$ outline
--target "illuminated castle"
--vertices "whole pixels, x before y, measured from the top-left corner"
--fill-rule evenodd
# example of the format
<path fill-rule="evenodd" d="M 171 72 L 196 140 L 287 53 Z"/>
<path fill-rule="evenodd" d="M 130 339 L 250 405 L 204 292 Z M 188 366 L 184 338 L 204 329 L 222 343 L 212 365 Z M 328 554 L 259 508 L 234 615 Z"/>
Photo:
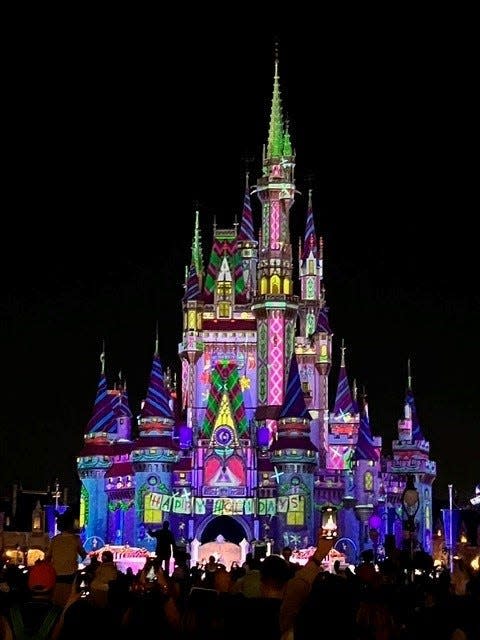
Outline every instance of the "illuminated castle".
<path fill-rule="evenodd" d="M 157 341 L 148 391 L 135 428 L 123 383 L 109 391 L 103 367 L 93 411 L 77 466 L 82 483 L 80 519 L 86 538 L 100 537 L 104 542 L 154 548 L 154 540 L 146 533 L 167 518 L 177 539 L 207 541 L 220 533 L 234 541 L 273 539 L 278 551 L 285 545 L 302 549 L 314 543 L 321 522 L 333 526 L 332 514 L 337 514 L 338 546 L 353 559 L 369 545 L 382 543 L 387 533 L 395 534 L 400 543 L 402 527 L 401 498 L 408 474 L 413 474 L 421 503 L 415 516 L 418 540 L 429 550 L 431 533 L 431 487 L 437 470 L 419 426 L 409 378 L 403 419 L 399 423 L 399 438 L 393 444 L 393 458 L 382 456 L 382 439 L 372 435 L 366 399 L 358 397 L 347 376 L 344 345 L 333 411 L 328 406 L 332 342 L 323 282 L 323 243 L 316 233 L 310 193 L 304 238 L 298 249 L 298 281 L 294 276 L 294 261 L 290 232 L 289 212 L 295 198 L 295 157 L 288 129 L 283 119 L 278 70 L 276 61 L 268 141 L 264 149 L 262 175 L 251 190 L 247 184 L 241 221 L 230 228 L 215 228 L 209 263 L 204 267 L 198 213 L 195 222 L 191 263 L 187 272 L 183 301 L 183 331 L 179 349 L 181 364 L 181 400 L 178 407 L 173 381 L 162 373 Z M 261 228 L 256 232 L 249 200 L 254 193 L 261 203 Z"/>

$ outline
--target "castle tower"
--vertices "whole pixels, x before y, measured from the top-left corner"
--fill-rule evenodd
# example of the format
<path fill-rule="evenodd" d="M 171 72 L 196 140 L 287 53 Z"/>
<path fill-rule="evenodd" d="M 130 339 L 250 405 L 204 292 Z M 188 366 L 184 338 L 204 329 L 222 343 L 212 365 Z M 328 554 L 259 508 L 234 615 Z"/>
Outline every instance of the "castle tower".
<path fill-rule="evenodd" d="M 314 529 L 314 506 L 313 502 L 314 472 L 317 465 L 317 451 L 310 439 L 310 416 L 305 404 L 296 358 L 293 354 L 290 364 L 287 387 L 283 404 L 278 419 L 278 436 L 271 448 L 272 454 L 271 458 L 275 471 L 274 477 L 277 479 L 278 511 L 279 530 L 276 535 L 282 536 L 286 544 L 294 543 L 307 546 L 315 542 Z M 294 541 L 285 539 L 293 531 L 297 537 Z"/>
<path fill-rule="evenodd" d="M 299 309 L 300 327 L 300 334 L 296 339 L 296 352 L 299 365 L 300 375 L 306 403 L 312 418 L 311 427 L 311 439 L 319 451 L 319 465 L 325 466 L 328 441 L 328 375 L 331 364 L 331 348 L 332 336 L 328 320 L 328 310 L 325 306 L 325 293 L 323 285 L 323 242 L 321 237 L 317 245 L 312 204 L 312 193 L 310 189 L 306 225 L 303 244 L 299 245 L 299 270 L 301 289 L 301 297 Z"/>
<path fill-rule="evenodd" d="M 363 398 L 363 406 L 360 413 L 360 421 L 357 441 L 354 453 L 354 477 L 356 502 L 355 507 L 355 512 L 360 524 L 359 532 L 358 547 L 360 551 L 370 544 L 369 535 L 369 518 L 378 508 L 383 509 L 383 504 L 379 504 L 381 476 L 381 467 L 380 460 L 382 441 L 380 437 L 374 437 L 371 431 L 367 399 L 364 393 Z"/>
<path fill-rule="evenodd" d="M 408 368 L 407 387 L 404 406 L 404 417 L 398 423 L 398 439 L 392 442 L 393 460 L 387 460 L 387 474 L 386 485 L 387 493 L 386 497 L 389 516 L 389 533 L 396 533 L 398 542 L 402 533 L 397 526 L 395 531 L 395 524 L 402 521 L 401 504 L 401 496 L 406 484 L 408 475 L 413 475 L 415 486 L 419 493 L 420 505 L 416 516 L 417 538 L 422 545 L 425 551 L 430 552 L 432 548 L 432 485 L 436 475 L 436 463 L 429 458 L 430 443 L 424 438 L 419 422 L 412 387 L 412 380 L 409 359 Z"/>
<path fill-rule="evenodd" d="M 87 425 L 84 437 L 84 446 L 77 460 L 78 473 L 82 484 L 80 500 L 80 525 L 83 530 L 86 539 L 93 536 L 100 537 L 103 541 L 107 541 L 107 528 L 108 500 L 104 485 L 107 471 L 112 464 L 111 454 L 113 453 L 112 443 L 117 437 L 117 423 L 112 405 L 112 397 L 109 393 L 105 372 L 105 355 L 103 351 L 100 357 L 101 365 L 101 373 L 97 389 L 92 415 Z"/>
<path fill-rule="evenodd" d="M 329 444 L 327 456 L 327 468 L 351 472 L 353 467 L 353 456 L 358 437 L 359 421 L 358 407 L 352 396 L 345 365 L 345 346 L 342 340 L 341 355 L 341 362 L 334 409 L 330 416 L 330 431 L 328 440 Z M 347 481 L 345 497 L 353 497 L 351 483 Z"/>
<path fill-rule="evenodd" d="M 141 410 L 138 428 L 139 437 L 132 448 L 131 459 L 135 476 L 135 501 L 143 516 L 137 524 L 135 538 L 138 545 L 148 546 L 153 550 L 153 540 L 145 539 L 145 528 L 154 527 L 163 521 L 163 515 L 166 510 L 166 504 L 171 505 L 173 467 L 179 458 L 178 447 L 172 439 L 175 419 L 170 405 L 170 397 L 165 386 L 163 373 L 158 353 L 158 330 L 147 396 Z"/>
<path fill-rule="evenodd" d="M 252 306 L 257 323 L 257 404 L 256 421 L 267 423 L 273 437 L 276 428 L 275 421 L 283 402 L 286 385 L 286 374 L 294 348 L 296 318 L 298 307 L 298 298 L 293 295 L 292 280 L 292 247 L 290 242 L 289 213 L 295 194 L 294 173 L 295 160 L 288 130 L 283 119 L 277 58 L 275 65 L 273 93 L 268 141 L 263 160 L 263 176 L 259 180 L 255 190 L 262 204 L 262 226 L 259 252 L 257 296 Z"/>
<path fill-rule="evenodd" d="M 182 360 L 182 406 L 187 412 L 187 425 L 195 432 L 198 426 L 197 401 L 197 364 L 203 353 L 203 344 L 201 338 L 203 319 L 204 302 L 201 295 L 201 291 L 203 280 L 203 262 L 199 221 L 199 213 L 197 210 L 195 218 L 195 226 L 193 239 L 191 264 L 187 273 L 183 303 L 183 339 L 179 346 L 179 354 Z"/>
<path fill-rule="evenodd" d="M 299 275 L 301 291 L 299 310 L 300 328 L 300 337 L 309 338 L 314 334 L 319 310 L 324 305 L 323 278 L 323 243 L 322 238 L 317 246 L 312 203 L 312 192 L 310 188 L 309 195 L 307 216 L 303 246 L 300 244 L 299 257 Z"/>

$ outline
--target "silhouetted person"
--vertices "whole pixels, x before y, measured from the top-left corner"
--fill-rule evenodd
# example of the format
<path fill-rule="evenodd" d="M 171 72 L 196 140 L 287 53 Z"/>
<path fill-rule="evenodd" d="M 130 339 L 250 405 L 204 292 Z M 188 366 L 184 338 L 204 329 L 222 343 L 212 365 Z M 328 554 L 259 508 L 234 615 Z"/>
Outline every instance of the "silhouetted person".
<path fill-rule="evenodd" d="M 164 571 L 165 575 L 169 576 L 169 566 L 172 553 L 176 548 L 175 539 L 169 528 L 169 521 L 163 521 L 162 529 L 154 531 L 149 529 L 148 532 L 150 536 L 156 538 L 156 548 L 155 553 L 162 569 L 165 563 Z"/>

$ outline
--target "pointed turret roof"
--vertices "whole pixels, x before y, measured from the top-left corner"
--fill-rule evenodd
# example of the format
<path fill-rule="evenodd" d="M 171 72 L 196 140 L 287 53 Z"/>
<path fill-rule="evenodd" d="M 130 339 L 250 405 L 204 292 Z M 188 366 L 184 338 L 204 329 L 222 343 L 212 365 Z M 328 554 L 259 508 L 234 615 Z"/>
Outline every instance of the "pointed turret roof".
<path fill-rule="evenodd" d="M 297 361 L 295 354 L 293 354 L 291 360 L 288 379 L 284 401 L 279 417 L 279 419 L 284 418 L 304 418 L 310 420 L 311 418 L 306 406 L 304 398 L 304 394 L 302 390 Z"/>
<path fill-rule="evenodd" d="M 140 414 L 141 418 L 160 417 L 175 420 L 169 404 L 169 396 L 164 383 L 162 367 L 160 361 L 157 347 L 153 360 L 149 386 L 146 398 Z"/>
<path fill-rule="evenodd" d="M 248 176 L 248 172 L 246 175 L 246 183 L 242 215 L 240 230 L 238 237 L 239 240 L 255 241 L 253 222 L 251 203 L 249 191 Z"/>
<path fill-rule="evenodd" d="M 275 60 L 275 66 L 273 90 L 272 103 L 270 117 L 270 121 L 267 151 L 267 158 L 281 157 L 283 155 L 284 143 L 284 128 L 282 107 L 280 89 L 279 64 L 278 55 Z"/>
<path fill-rule="evenodd" d="M 412 389 L 412 380 L 410 364 L 410 358 L 408 362 L 407 391 L 406 390 L 405 404 L 406 408 L 408 405 L 410 412 L 410 416 L 405 415 L 406 418 L 410 417 L 412 424 L 412 440 L 413 442 L 425 439 L 422 432 L 420 424 L 419 424 L 416 406 Z"/>
<path fill-rule="evenodd" d="M 196 268 L 193 263 L 189 268 L 185 285 L 185 292 L 183 300 L 194 300 L 198 298 L 200 294 L 200 290 L 199 279 L 197 273 Z"/>
<path fill-rule="evenodd" d="M 346 370 L 345 361 L 345 347 L 342 339 L 342 351 L 341 362 L 334 410 L 334 415 L 339 415 L 354 414 L 354 406 Z"/>
<path fill-rule="evenodd" d="M 358 434 L 358 438 L 354 455 L 356 460 L 367 460 L 375 462 L 378 460 L 378 455 L 374 445 L 374 441 L 369 420 L 368 406 L 365 395 L 364 398 L 364 405 L 361 412 L 359 429 Z"/>
<path fill-rule="evenodd" d="M 112 408 L 111 398 L 108 394 L 107 382 L 103 369 L 102 371 L 97 388 L 97 392 L 92 416 L 87 425 L 86 433 L 92 434 L 95 433 L 110 433 L 114 431 L 114 414 Z"/>
<path fill-rule="evenodd" d="M 312 191 L 310 188 L 309 193 L 309 198 L 307 215 L 303 246 L 302 255 L 302 260 L 306 260 L 312 251 L 314 259 L 318 257 L 317 242 L 315 231 L 312 202 Z"/>
<path fill-rule="evenodd" d="M 331 331 L 329 323 L 328 315 L 328 311 L 329 311 L 328 307 L 323 307 L 319 312 L 316 326 L 315 333 L 324 333 L 331 334 Z"/>

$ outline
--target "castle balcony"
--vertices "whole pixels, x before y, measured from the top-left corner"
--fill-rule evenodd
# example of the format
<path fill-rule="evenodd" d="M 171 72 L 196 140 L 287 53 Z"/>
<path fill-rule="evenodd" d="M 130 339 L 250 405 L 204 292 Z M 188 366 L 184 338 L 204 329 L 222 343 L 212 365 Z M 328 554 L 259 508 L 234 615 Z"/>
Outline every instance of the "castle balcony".
<path fill-rule="evenodd" d="M 390 473 L 395 474 L 421 473 L 434 476 L 436 475 L 436 462 L 427 459 L 407 458 L 405 459 L 395 459 L 387 461 L 387 472 Z"/>
<path fill-rule="evenodd" d="M 338 434 L 330 433 L 328 437 L 328 444 L 332 446 L 340 445 L 349 446 L 356 444 L 358 436 L 351 434 L 344 433 Z"/>
<path fill-rule="evenodd" d="M 428 454 L 430 450 L 430 443 L 425 440 L 418 440 L 413 442 L 398 440 L 393 440 L 392 443 L 392 451 L 416 451 L 423 452 Z"/>

